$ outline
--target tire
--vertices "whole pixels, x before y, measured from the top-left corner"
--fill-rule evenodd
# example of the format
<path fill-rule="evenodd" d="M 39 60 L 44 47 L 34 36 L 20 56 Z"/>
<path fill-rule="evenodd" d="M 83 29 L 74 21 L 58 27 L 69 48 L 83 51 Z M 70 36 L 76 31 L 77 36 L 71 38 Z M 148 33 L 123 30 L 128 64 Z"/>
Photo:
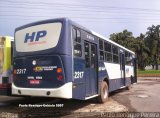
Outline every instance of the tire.
<path fill-rule="evenodd" d="M 130 85 L 126 87 L 127 90 L 131 90 L 132 86 L 133 77 L 131 75 L 130 80 Z"/>
<path fill-rule="evenodd" d="M 130 85 L 126 87 L 126 90 L 131 90 L 132 89 L 132 85 Z"/>
<path fill-rule="evenodd" d="M 101 103 L 105 103 L 108 99 L 109 94 L 108 90 L 108 86 L 106 82 L 104 80 L 101 84 L 100 91 L 100 95 L 98 97 L 98 102 Z"/>

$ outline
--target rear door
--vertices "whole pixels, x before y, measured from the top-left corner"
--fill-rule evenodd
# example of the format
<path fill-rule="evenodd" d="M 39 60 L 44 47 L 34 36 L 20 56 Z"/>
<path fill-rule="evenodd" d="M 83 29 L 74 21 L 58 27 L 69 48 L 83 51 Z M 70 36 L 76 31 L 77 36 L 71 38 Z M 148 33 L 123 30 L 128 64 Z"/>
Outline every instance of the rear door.
<path fill-rule="evenodd" d="M 131 84 L 136 83 L 137 83 L 137 68 L 136 64 L 137 66 L 136 58 L 133 58 L 133 62 L 134 70 L 134 79 L 131 79 Z"/>
<path fill-rule="evenodd" d="M 89 42 L 88 41 L 84 41 L 85 57 L 85 75 L 86 91 L 86 96 L 88 96 L 95 95 L 97 92 L 97 45 Z"/>
<path fill-rule="evenodd" d="M 124 52 L 120 51 L 120 65 L 121 79 L 121 87 L 124 86 L 125 86 L 125 61 Z"/>

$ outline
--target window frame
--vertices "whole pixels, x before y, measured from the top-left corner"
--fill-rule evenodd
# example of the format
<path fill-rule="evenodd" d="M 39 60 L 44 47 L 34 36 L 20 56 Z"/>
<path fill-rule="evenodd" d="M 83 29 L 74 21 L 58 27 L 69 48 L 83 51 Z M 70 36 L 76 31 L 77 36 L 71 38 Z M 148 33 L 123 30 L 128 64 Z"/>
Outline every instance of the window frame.
<path fill-rule="evenodd" d="M 104 40 L 99 38 L 98 39 L 99 41 L 98 42 L 99 44 L 99 60 L 104 61 L 105 60 L 104 55 Z M 101 53 L 103 53 L 103 55 L 101 57 Z M 100 44 L 101 41 L 102 44 Z M 101 47 L 102 45 L 102 48 L 100 48 Z"/>
<path fill-rule="evenodd" d="M 120 48 L 116 45 L 112 44 L 112 43 L 107 41 L 100 38 L 99 37 L 99 60 L 106 62 L 111 63 L 119 64 L 120 63 L 120 59 L 119 54 L 120 50 L 119 52 Z M 116 48 L 116 53 L 114 53 L 115 51 L 113 50 L 114 46 Z M 101 48 L 102 44 L 100 44 L 100 42 L 103 42 L 103 48 Z M 110 47 L 109 51 L 108 48 L 108 47 Z M 116 56 L 117 59 L 115 59 Z M 115 61 L 116 60 L 118 61 Z"/>
<path fill-rule="evenodd" d="M 115 63 L 119 64 L 120 63 L 119 54 L 119 47 L 115 45 L 112 45 L 112 57 L 113 55 L 112 59 L 113 58 L 112 62 Z M 117 58 L 115 62 L 115 56 Z M 116 53 L 114 49 L 116 48 Z M 118 59 L 118 60 L 117 61 L 117 59 Z"/>
<path fill-rule="evenodd" d="M 72 33 L 73 47 L 73 53 L 74 57 L 82 57 L 82 44 L 81 31 L 79 28 L 73 26 L 72 29 Z M 80 49 L 76 50 L 75 50 L 76 48 L 75 49 L 76 45 L 78 47 L 79 45 Z M 75 53 L 75 51 L 81 51 L 79 52 L 81 53 Z"/>
<path fill-rule="evenodd" d="M 133 57 L 131 53 L 127 51 L 125 51 L 125 65 L 127 65 L 131 66 L 132 64 Z"/>

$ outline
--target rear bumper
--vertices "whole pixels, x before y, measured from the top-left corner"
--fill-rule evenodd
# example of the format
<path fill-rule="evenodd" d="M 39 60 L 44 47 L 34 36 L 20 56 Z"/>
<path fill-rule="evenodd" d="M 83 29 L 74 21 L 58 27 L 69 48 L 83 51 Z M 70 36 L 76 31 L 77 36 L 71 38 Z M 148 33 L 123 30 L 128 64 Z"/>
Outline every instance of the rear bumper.
<path fill-rule="evenodd" d="M 70 82 L 68 83 L 67 83 L 62 86 L 58 88 L 49 89 L 39 88 L 24 88 L 16 87 L 13 83 L 12 86 L 12 95 L 20 95 L 24 96 L 22 95 L 29 96 L 37 96 L 50 97 L 65 98 L 69 99 L 72 98 L 72 84 L 74 83 Z"/>

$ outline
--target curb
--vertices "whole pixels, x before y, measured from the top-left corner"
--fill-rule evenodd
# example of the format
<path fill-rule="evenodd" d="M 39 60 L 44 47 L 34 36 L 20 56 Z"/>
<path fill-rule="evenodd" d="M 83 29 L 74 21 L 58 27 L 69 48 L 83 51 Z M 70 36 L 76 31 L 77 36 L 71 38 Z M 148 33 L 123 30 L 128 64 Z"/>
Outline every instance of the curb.
<path fill-rule="evenodd" d="M 141 77 L 160 77 L 160 74 L 139 74 L 136 76 Z"/>
<path fill-rule="evenodd" d="M 136 77 L 140 80 L 142 79 L 149 80 L 160 80 L 160 77 Z"/>

